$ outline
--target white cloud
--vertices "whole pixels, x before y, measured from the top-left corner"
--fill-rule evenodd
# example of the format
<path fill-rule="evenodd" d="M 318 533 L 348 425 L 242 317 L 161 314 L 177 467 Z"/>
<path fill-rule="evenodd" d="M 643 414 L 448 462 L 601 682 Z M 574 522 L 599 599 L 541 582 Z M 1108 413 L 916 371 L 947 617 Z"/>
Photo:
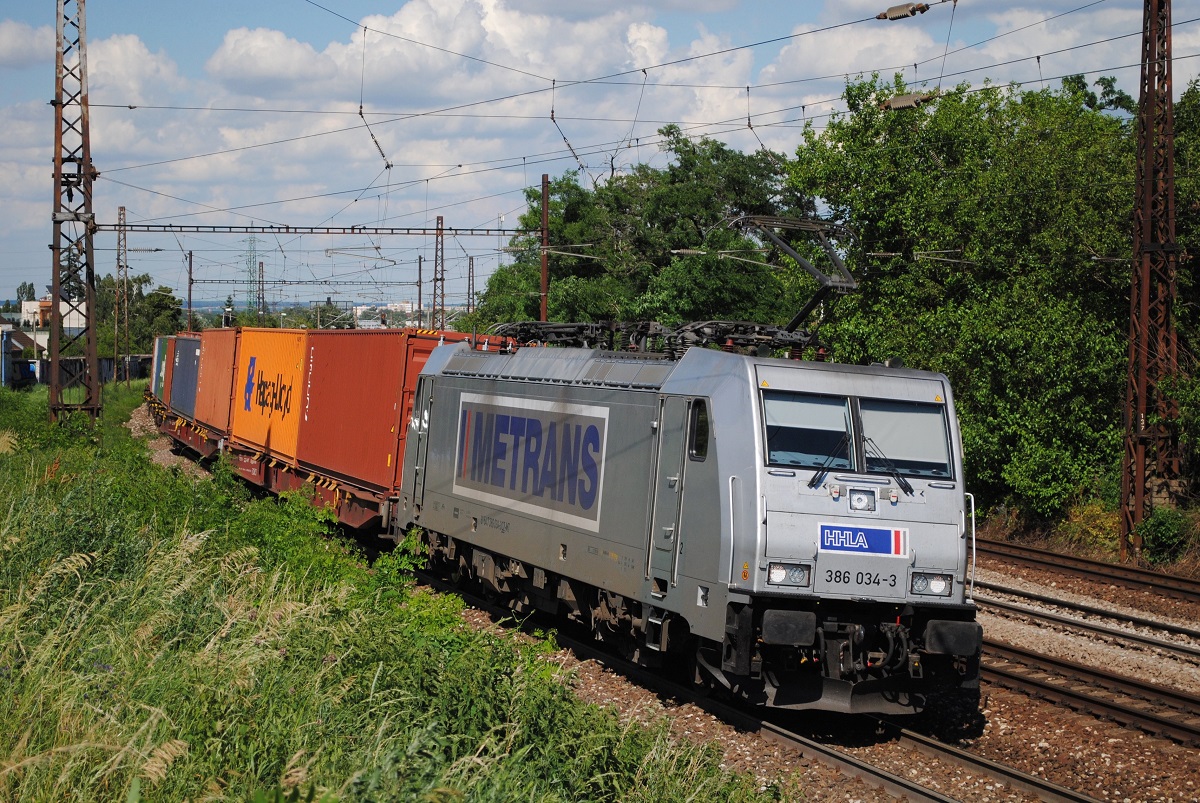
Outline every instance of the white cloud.
<path fill-rule="evenodd" d="M 90 44 L 93 155 L 102 174 L 95 196 L 97 217 L 112 223 L 117 205 L 127 205 L 131 221 L 345 191 L 352 193 L 195 217 L 193 223 L 232 223 L 254 218 L 301 225 L 381 223 L 421 227 L 442 213 L 450 227 L 494 225 L 502 212 L 512 227 L 523 204 L 522 188 L 576 167 L 563 133 L 599 180 L 638 161 L 664 164 L 653 134 L 664 122 L 679 122 L 687 133 L 712 135 L 749 151 L 760 141 L 787 154 L 797 146 L 798 130 L 771 122 L 827 113 L 844 89 L 844 75 L 923 60 L 917 78 L 936 77 L 951 17 L 947 3 L 912 21 L 870 22 L 648 70 L 645 83 L 639 69 L 874 15 L 889 3 L 870 0 L 793 4 L 777 0 L 619 0 L 603 4 L 564 0 L 395 0 L 359 22 L 381 32 L 366 35 L 365 62 L 361 28 L 311 9 L 295 18 L 213 19 L 201 38 L 126 14 L 115 35 Z M 51 188 L 49 170 L 53 116 L 44 96 L 53 83 L 53 30 L 0 21 L 0 70 L 36 66 L 45 79 L 36 95 L 13 80 L 0 88 L 0 122 L 0 259 L 46 246 Z M 949 57 L 948 72 L 1140 30 L 1140 6 L 1122 1 L 1025 30 Z M 1058 0 L 1037 7 L 1024 0 L 1017 7 L 958 3 L 950 50 L 1073 8 Z M 1136 59 L 1136 39 L 1062 57 L 1079 71 Z M 236 263 L 239 238 L 180 237 L 201 261 Z M 383 242 L 398 261 L 411 261 L 427 241 L 396 237 Z M 286 262 L 328 272 L 346 259 L 289 253 Z M 1200 41 L 1200 25 L 1175 30 L 1176 55 Z M 394 167 L 389 171 L 357 115 L 360 92 L 375 138 Z M 172 237 L 139 237 L 137 244 L 167 247 L 175 272 L 179 245 Z M 1027 76 L 1014 66 L 969 75 L 971 82 Z M 1176 90 L 1181 91 L 1200 60 L 1176 61 Z M 500 244 L 495 238 L 461 243 L 475 255 Z M 317 253 L 334 242 L 306 236 L 303 244 Z M 579 80 L 630 71 L 613 81 L 575 84 Z M 494 252 L 476 267 L 481 277 L 497 264 Z M 210 53 L 187 53 L 196 41 L 211 41 Z M 209 111 L 153 109 L 154 105 L 205 107 Z M 274 113 L 265 109 L 318 110 L 320 114 Z M 1067 69 L 1043 57 L 1046 74 Z M 215 111 L 222 107 L 264 109 L 258 112 Z M 756 117 L 753 132 L 743 124 L 748 111 Z M 102 107 L 104 103 L 138 105 L 136 109 Z M 561 131 L 549 119 L 552 103 Z M 397 267 L 393 278 L 413 279 Z"/>
<path fill-rule="evenodd" d="M 88 43 L 88 74 L 89 88 L 92 103 L 148 104 L 168 102 L 186 88 L 186 82 L 180 77 L 176 64 L 163 53 L 152 53 L 137 35 L 123 34 Z"/>
<path fill-rule="evenodd" d="M 209 74 L 227 88 L 239 93 L 267 97 L 291 96 L 299 93 L 314 82 L 324 82 L 336 77 L 338 68 L 332 59 L 315 51 L 310 44 L 297 41 L 276 30 L 237 28 L 227 33 L 222 44 L 206 63 L 205 67 Z"/>
<path fill-rule="evenodd" d="M 627 30 L 626 41 L 629 54 L 629 61 L 635 65 L 651 65 L 661 63 L 666 60 L 669 49 L 669 42 L 668 33 L 664 28 L 646 23 L 639 22 L 629 25 Z"/>
<path fill-rule="evenodd" d="M 0 25 L 0 69 L 18 69 L 41 64 L 55 64 L 56 35 L 54 29 L 49 26 L 42 26 L 35 28 L 29 25 L 11 20 L 1 20 Z"/>

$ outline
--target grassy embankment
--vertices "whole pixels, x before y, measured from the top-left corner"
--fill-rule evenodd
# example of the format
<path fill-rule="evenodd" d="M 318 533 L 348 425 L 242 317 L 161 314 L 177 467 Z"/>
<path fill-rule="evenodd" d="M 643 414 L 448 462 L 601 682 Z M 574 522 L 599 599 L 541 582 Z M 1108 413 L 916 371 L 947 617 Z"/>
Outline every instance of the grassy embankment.
<path fill-rule="evenodd" d="M 336 538 L 328 518 L 299 499 L 253 500 L 227 470 L 199 480 L 149 463 L 145 447 L 120 426 L 140 400 L 141 389 L 108 388 L 100 427 L 51 427 L 45 423 L 46 394 L 0 391 L 0 799 L 7 801 L 276 799 L 298 793 L 336 800 L 754 800 L 764 798 L 751 779 L 723 773 L 714 748 L 672 743 L 663 730 L 621 725 L 613 713 L 575 702 L 554 666 L 539 657 L 553 646 L 482 633 L 463 625 L 458 600 L 412 589 L 398 556 L 385 556 L 369 568 L 350 545 Z"/>

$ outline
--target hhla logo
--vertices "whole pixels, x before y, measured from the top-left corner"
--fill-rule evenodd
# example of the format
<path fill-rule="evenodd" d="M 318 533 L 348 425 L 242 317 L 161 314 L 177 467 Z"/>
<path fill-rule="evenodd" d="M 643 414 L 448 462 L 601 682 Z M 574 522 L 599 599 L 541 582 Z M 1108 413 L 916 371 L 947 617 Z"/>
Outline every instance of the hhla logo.
<path fill-rule="evenodd" d="M 249 363 L 244 391 L 244 409 L 251 412 L 255 405 L 269 417 L 278 411 L 284 418 L 291 410 L 292 385 L 284 383 L 282 374 L 277 374 L 274 379 L 267 379 L 262 372 L 257 370 L 256 357 L 251 356 Z"/>

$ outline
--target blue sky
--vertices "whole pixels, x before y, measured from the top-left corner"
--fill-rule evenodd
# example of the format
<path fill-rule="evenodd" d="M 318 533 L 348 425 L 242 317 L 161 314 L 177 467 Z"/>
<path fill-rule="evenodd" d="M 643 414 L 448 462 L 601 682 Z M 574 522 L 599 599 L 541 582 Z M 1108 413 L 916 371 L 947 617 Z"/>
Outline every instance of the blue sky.
<path fill-rule="evenodd" d="M 109 0 L 88 4 L 89 70 L 97 218 L 111 224 L 122 204 L 130 222 L 431 226 L 439 213 L 453 227 L 513 226 L 524 205 L 522 188 L 579 166 L 572 148 L 595 180 L 638 161 L 662 164 L 654 133 L 666 121 L 750 151 L 762 143 L 784 153 L 794 153 L 804 119 L 819 125 L 836 109 L 846 75 L 903 69 L 906 80 L 936 84 L 944 66 L 947 83 L 1018 82 L 1033 88 L 1073 72 L 1111 74 L 1136 97 L 1137 69 L 1116 69 L 1138 61 L 1142 3 L 1133 0 L 937 3 L 924 15 L 897 22 L 874 21 L 888 3 L 713 0 L 589 3 L 528 0 L 417 0 L 385 2 L 330 0 L 206 0 L 197 4 Z M 11 296 L 20 281 L 49 284 L 51 227 L 54 58 L 54 2 L 0 0 L 0 285 L 0 298 Z M 302 303 L 329 295 L 359 303 L 411 300 L 415 278 L 418 254 L 432 264 L 432 238 L 358 237 L 264 238 L 255 245 L 268 277 L 293 282 L 378 282 L 373 285 L 292 284 L 268 289 L 271 304 Z M 244 235 L 134 235 L 129 237 L 130 256 L 130 268 L 184 293 L 183 251 L 194 251 L 197 278 L 232 282 L 196 285 L 196 304 L 221 302 L 228 293 L 243 300 L 249 245 Z M 467 255 L 475 256 L 478 289 L 503 256 L 494 238 L 464 238 L 446 243 L 448 302 L 464 301 Z M 1176 92 L 1200 71 L 1200 11 L 1200 0 L 1173 3 Z M 115 234 L 96 236 L 96 269 L 101 275 L 115 271 Z M 372 130 L 366 131 L 357 115 L 360 98 Z M 573 83 L 624 72 L 611 82 Z M 373 133 L 392 167 L 385 170 Z M 755 130 L 740 123 L 750 111 Z"/>

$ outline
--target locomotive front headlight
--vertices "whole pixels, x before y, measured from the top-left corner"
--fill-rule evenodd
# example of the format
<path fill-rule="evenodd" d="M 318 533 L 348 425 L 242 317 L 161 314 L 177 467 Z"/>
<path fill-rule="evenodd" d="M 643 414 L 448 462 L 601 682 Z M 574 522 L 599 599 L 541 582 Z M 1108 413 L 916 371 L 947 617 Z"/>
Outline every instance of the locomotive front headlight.
<path fill-rule="evenodd" d="M 810 582 L 810 567 L 803 565 L 776 563 L 771 563 L 768 567 L 768 583 L 775 585 L 808 586 Z"/>
<path fill-rule="evenodd" d="M 850 509 L 857 512 L 874 512 L 876 509 L 876 497 L 873 490 L 851 489 L 849 497 Z"/>
<path fill-rule="evenodd" d="M 910 586 L 912 593 L 917 594 L 937 596 L 949 596 L 953 587 L 953 580 L 949 575 L 917 572 L 912 575 Z"/>

